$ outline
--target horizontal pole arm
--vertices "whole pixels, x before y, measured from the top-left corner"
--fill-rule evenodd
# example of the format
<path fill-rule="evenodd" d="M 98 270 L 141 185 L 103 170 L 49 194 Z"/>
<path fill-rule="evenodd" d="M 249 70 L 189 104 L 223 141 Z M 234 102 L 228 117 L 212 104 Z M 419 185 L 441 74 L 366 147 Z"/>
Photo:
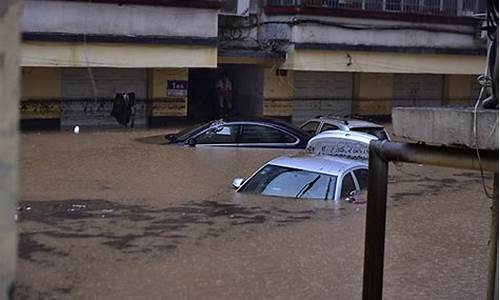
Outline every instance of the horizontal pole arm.
<path fill-rule="evenodd" d="M 482 167 L 483 171 L 498 173 L 498 160 L 499 154 L 498 150 L 479 150 L 481 161 L 481 167 L 475 150 L 442 146 L 430 146 L 426 145 L 383 141 L 374 140 L 370 144 L 376 152 L 381 154 L 386 161 L 405 162 L 454 168 L 478 170 Z"/>

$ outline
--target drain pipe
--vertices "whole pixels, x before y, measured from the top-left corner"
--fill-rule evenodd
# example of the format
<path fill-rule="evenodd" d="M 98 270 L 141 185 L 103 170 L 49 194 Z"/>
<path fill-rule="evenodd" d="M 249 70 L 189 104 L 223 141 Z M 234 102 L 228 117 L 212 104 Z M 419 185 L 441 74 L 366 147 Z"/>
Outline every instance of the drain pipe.
<path fill-rule="evenodd" d="M 481 168 L 485 171 L 494 173 L 498 179 L 498 151 L 480 151 L 481 161 L 481 167 L 478 161 L 475 151 L 441 146 L 434 146 L 374 140 L 370 142 L 369 151 L 369 168 L 365 238 L 365 249 L 363 283 L 363 300 L 373 299 L 378 300 L 382 299 L 384 257 L 386 214 L 388 171 L 388 162 L 403 162 L 437 166 L 477 170 Z M 489 246 L 494 245 L 494 263 L 496 266 L 496 247 L 498 240 L 498 234 L 493 235 Z M 492 232 L 498 229 L 498 209 L 493 217 Z M 492 201 L 498 201 L 498 189 L 495 189 L 496 198 Z"/>

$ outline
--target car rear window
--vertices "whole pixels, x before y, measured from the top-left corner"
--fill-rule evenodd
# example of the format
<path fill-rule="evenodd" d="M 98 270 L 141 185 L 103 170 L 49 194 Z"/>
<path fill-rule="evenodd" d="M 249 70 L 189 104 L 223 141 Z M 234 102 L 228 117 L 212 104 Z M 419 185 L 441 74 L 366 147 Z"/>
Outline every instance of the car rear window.
<path fill-rule="evenodd" d="M 384 129 L 379 127 L 361 127 L 357 128 L 353 128 L 350 130 L 366 133 L 375 136 L 380 140 L 388 140 L 388 138 Z"/>
<path fill-rule="evenodd" d="M 310 134 L 314 135 L 315 134 L 318 127 L 320 123 L 321 122 L 315 121 L 311 121 L 307 122 L 300 127 L 303 131 L 305 131 Z"/>

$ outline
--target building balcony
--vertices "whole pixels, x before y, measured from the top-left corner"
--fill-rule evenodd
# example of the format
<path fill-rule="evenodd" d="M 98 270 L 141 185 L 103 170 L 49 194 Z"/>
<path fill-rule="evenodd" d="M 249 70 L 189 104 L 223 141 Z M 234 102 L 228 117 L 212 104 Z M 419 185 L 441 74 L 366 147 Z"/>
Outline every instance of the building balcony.
<path fill-rule="evenodd" d="M 220 9 L 224 4 L 224 0 L 94 0 L 90 1 L 82 0 L 60 0 L 58 1 L 73 2 L 77 2 L 100 3 L 117 4 L 124 5 L 141 5 L 164 6 L 188 7 L 199 8 L 207 8 Z"/>
<path fill-rule="evenodd" d="M 405 15 L 421 16 L 454 17 L 472 17 L 485 12 L 486 8 L 486 1 L 482 0 L 267 0 L 266 12 L 271 13 L 285 13 L 287 9 L 290 12 L 307 12 L 312 15 L 315 10 L 319 14 L 326 14 L 329 12 L 339 11 L 354 12 L 379 13 L 379 15 L 386 15 L 386 14 L 398 16 Z"/>

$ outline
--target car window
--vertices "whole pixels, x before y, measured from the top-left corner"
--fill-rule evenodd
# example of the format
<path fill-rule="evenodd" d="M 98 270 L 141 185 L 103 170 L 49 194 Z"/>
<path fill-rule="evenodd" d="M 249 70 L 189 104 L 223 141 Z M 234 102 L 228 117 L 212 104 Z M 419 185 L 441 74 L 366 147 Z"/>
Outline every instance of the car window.
<path fill-rule="evenodd" d="M 225 126 L 220 126 L 209 129 L 196 138 L 196 144 L 233 144 L 237 142 L 237 138 L 239 131 L 239 125 L 223 125 Z"/>
<path fill-rule="evenodd" d="M 210 126 L 210 122 L 206 123 L 201 123 L 184 129 L 175 134 L 175 139 L 181 141 L 183 141 L 202 131 L 206 129 Z"/>
<path fill-rule="evenodd" d="M 271 165 L 267 165 L 256 174 L 243 186 L 241 191 L 271 196 L 310 199 L 314 199 L 333 200 L 335 194 L 336 176 L 332 176 L 323 174 L 285 167 Z"/>
<path fill-rule="evenodd" d="M 331 124 L 325 123 L 324 123 L 321 129 L 321 133 L 322 132 L 329 130 L 339 130 L 339 127 Z"/>
<path fill-rule="evenodd" d="M 311 121 L 307 122 L 301 126 L 301 129 L 311 134 L 316 134 L 316 131 L 320 123 L 321 122 L 315 121 Z"/>
<path fill-rule="evenodd" d="M 380 140 L 388 140 L 387 134 L 383 128 L 375 127 L 360 127 L 358 128 L 353 128 L 350 130 L 366 133 L 372 135 L 376 137 Z"/>
<path fill-rule="evenodd" d="M 341 199 L 343 199 L 349 196 L 349 193 L 356 190 L 356 187 L 353 179 L 350 172 L 344 178 L 342 182 L 341 197 Z"/>
<path fill-rule="evenodd" d="M 294 137 L 280 130 L 273 128 L 265 126 L 257 125 L 243 125 L 242 132 L 239 142 L 242 143 L 293 143 L 297 140 Z"/>
<path fill-rule="evenodd" d="M 368 170 L 366 169 L 356 169 L 358 170 L 354 170 L 354 174 L 358 182 L 360 190 L 366 189 L 367 188 L 368 180 Z"/>

